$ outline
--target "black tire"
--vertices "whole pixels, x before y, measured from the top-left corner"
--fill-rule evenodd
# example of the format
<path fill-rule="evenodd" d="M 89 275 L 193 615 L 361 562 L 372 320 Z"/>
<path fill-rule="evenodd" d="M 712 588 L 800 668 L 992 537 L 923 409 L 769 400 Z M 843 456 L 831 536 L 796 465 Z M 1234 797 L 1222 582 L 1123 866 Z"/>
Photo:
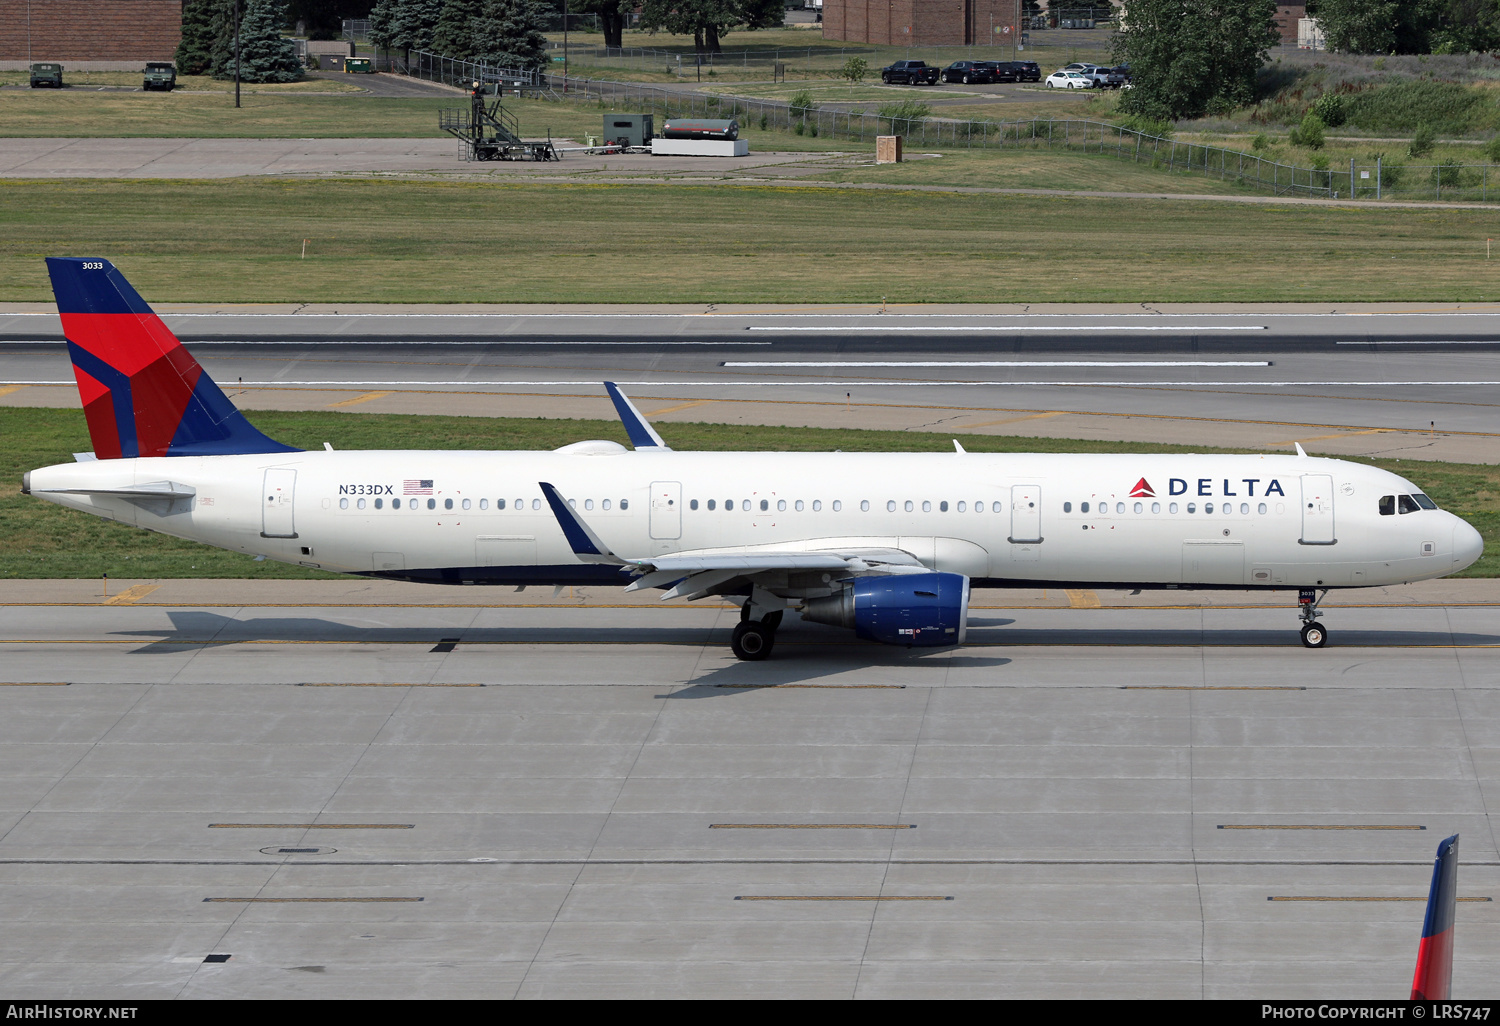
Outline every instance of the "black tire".
<path fill-rule="evenodd" d="M 883 84 L 890 84 L 890 75 L 882 72 L 881 80 Z"/>
<path fill-rule="evenodd" d="M 761 661 L 769 656 L 774 645 L 774 632 L 768 629 L 759 622 L 747 621 L 736 626 L 731 638 L 731 647 L 735 656 L 742 661 Z"/>
<path fill-rule="evenodd" d="M 1302 643 L 1305 647 L 1314 649 L 1324 647 L 1328 639 L 1328 633 L 1322 625 L 1312 621 L 1301 628 L 1301 637 Z"/>
<path fill-rule="evenodd" d="M 966 74 L 962 78 L 962 84 L 966 85 L 970 84 L 970 76 Z"/>

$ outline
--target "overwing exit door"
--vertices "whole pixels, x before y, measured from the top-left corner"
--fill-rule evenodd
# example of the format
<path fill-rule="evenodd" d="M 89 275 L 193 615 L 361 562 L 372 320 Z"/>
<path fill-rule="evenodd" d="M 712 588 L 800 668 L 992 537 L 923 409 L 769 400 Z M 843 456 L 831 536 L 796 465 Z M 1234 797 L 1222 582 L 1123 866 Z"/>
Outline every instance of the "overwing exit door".
<path fill-rule="evenodd" d="M 664 482 L 658 481 L 651 484 L 649 521 L 650 535 L 653 539 L 676 539 L 681 537 L 681 484 L 677 482 Z"/>

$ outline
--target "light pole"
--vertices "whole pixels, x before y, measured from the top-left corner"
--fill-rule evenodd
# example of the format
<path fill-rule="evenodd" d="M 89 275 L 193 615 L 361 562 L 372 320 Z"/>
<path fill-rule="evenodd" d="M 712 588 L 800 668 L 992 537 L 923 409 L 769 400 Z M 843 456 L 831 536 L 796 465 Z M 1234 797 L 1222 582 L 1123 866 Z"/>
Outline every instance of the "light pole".
<path fill-rule="evenodd" d="M 567 93 L 568 65 L 568 27 L 569 7 L 568 0 L 564 0 L 563 24 L 564 32 L 564 59 L 563 92 Z"/>
<path fill-rule="evenodd" d="M 233 0 L 234 30 L 235 91 L 235 106 L 237 110 L 241 107 L 240 86 L 240 19 L 239 0 Z"/>

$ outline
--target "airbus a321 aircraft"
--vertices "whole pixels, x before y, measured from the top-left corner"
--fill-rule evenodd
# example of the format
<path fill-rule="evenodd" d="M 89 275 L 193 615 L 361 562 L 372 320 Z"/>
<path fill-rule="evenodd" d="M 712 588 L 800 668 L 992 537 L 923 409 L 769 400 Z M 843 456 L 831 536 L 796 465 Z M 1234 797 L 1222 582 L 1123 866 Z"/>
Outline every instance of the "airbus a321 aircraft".
<path fill-rule="evenodd" d="M 1440 510 L 1411 482 L 1382 470 L 1337 460 L 1285 455 L 1054 455 L 948 453 L 695 453 L 672 451 L 615 386 L 606 384 L 635 451 L 611 441 L 582 441 L 549 451 L 300 451 L 266 437 L 247 421 L 108 260 L 49 257 L 47 262 L 94 449 L 74 463 L 31 470 L 23 480 L 25 494 L 114 520 L 236 551 L 332 571 L 440 584 L 603 585 L 662 590 L 662 600 L 722 596 L 742 606 L 731 644 L 739 659 L 766 659 L 785 609 L 797 609 L 804 620 L 851 628 L 863 639 L 910 647 L 963 644 L 971 587 L 1283 589 L 1298 592 L 1303 645 L 1318 649 L 1329 639 L 1318 605 L 1329 589 L 1396 584 L 1451 575 L 1482 555 L 1481 535 L 1459 517 Z"/>

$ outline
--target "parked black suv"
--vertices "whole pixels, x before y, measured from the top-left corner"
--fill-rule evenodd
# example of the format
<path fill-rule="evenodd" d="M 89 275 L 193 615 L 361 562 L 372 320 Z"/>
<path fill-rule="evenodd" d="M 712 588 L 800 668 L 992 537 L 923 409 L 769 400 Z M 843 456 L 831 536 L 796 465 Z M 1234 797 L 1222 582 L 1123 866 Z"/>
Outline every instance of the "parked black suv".
<path fill-rule="evenodd" d="M 994 82 L 1012 82 L 1021 81 L 1021 68 L 1019 63 L 1006 61 L 990 61 L 985 63 L 989 65 L 992 71 Z"/>
<path fill-rule="evenodd" d="M 942 71 L 941 80 L 950 83 L 959 82 L 963 84 L 980 83 L 991 83 L 996 81 L 992 62 L 984 62 L 961 60 L 954 62 Z"/>
<path fill-rule="evenodd" d="M 1040 82 L 1042 78 L 1039 65 L 1035 62 L 1027 61 L 1013 62 L 1018 71 L 1018 81 L 1035 82 Z"/>
<path fill-rule="evenodd" d="M 881 82 L 889 84 L 896 83 L 918 85 L 938 83 L 940 72 L 938 68 L 926 65 L 923 60 L 901 60 L 881 70 Z"/>

